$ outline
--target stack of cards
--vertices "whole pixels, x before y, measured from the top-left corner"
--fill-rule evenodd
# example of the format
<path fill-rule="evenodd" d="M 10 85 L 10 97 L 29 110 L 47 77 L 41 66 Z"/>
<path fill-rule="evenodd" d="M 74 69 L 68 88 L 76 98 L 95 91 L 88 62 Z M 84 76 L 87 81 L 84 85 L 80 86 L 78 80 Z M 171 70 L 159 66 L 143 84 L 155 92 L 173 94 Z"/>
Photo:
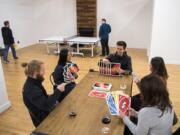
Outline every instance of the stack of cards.
<path fill-rule="evenodd" d="M 131 98 L 123 93 L 124 92 L 118 91 L 114 91 L 110 93 L 109 93 L 106 98 L 106 100 L 109 110 L 112 116 L 113 115 L 119 115 L 119 111 L 120 109 L 123 113 L 128 114 L 128 109 L 130 106 L 130 104 Z"/>
<path fill-rule="evenodd" d="M 67 84 L 68 83 L 76 81 L 74 80 L 77 79 L 78 75 L 77 72 L 78 74 L 79 69 L 77 65 L 73 63 L 67 63 L 64 67 L 63 76 L 64 76 L 64 80 Z"/>
<path fill-rule="evenodd" d="M 94 90 L 105 91 L 109 92 L 112 86 L 112 85 L 113 84 L 109 83 L 95 82 L 92 87 Z"/>
<path fill-rule="evenodd" d="M 95 82 L 92 87 L 92 91 L 87 95 L 91 97 L 102 98 L 106 98 L 107 97 L 107 93 L 111 91 L 110 90 L 112 86 L 113 85 L 109 83 Z"/>

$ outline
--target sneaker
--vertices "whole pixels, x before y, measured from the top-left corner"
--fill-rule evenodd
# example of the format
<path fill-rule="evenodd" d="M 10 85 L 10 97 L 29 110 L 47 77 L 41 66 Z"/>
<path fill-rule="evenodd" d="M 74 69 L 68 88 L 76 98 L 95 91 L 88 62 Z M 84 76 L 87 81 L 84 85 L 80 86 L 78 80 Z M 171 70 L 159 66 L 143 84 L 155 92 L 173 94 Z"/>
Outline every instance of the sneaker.
<path fill-rule="evenodd" d="M 5 64 L 8 64 L 10 62 L 7 60 L 3 60 L 4 65 Z"/>
<path fill-rule="evenodd" d="M 16 60 L 20 58 L 16 57 L 14 59 Z"/>

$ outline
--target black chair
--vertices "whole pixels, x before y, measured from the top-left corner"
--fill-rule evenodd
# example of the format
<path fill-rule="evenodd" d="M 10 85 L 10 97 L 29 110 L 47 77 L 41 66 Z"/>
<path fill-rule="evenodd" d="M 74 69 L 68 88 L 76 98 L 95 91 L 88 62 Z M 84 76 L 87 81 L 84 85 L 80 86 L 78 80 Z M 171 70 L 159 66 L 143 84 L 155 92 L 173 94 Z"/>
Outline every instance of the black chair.
<path fill-rule="evenodd" d="M 49 78 L 51 83 L 53 87 L 53 89 L 54 91 L 57 87 L 57 85 L 54 81 L 54 77 L 53 76 L 54 72 L 52 72 Z"/>

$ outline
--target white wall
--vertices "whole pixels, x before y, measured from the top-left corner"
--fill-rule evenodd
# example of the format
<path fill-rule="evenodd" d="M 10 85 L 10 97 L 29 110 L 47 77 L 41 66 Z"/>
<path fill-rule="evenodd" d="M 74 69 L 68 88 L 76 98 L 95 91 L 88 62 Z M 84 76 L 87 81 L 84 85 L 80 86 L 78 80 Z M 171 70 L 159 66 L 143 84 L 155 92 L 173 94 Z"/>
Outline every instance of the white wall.
<path fill-rule="evenodd" d="M 30 44 L 36 43 L 40 38 L 45 38 L 50 36 L 59 35 L 70 35 L 76 33 L 76 0 L 17 0 L 0 0 L 0 21 L 1 27 L 4 20 L 10 20 L 16 42 L 19 39 L 21 46 L 25 47 Z M 110 23 L 112 27 L 112 32 L 110 38 L 110 46 L 115 46 L 116 41 L 121 40 L 125 40 L 128 44 L 128 48 L 148 48 L 150 42 L 151 28 L 152 5 L 152 0 L 97 0 L 97 17 L 98 29 L 99 27 L 101 18 L 107 18 L 108 23 Z M 0 35 L 0 44 L 2 44 L 2 39 Z"/>
<path fill-rule="evenodd" d="M 110 38 L 110 46 L 115 46 L 115 43 L 119 40 L 123 40 L 127 42 L 129 48 L 143 48 L 147 49 L 150 43 L 151 28 L 152 20 L 152 15 L 153 1 L 151 0 L 97 0 L 97 17 L 98 29 L 99 27 L 101 18 L 106 18 L 108 23 L 112 26 L 112 32 Z"/>
<path fill-rule="evenodd" d="M 32 25 L 33 19 L 33 2 L 32 2 L 25 0 L 0 0 L 1 4 L 0 5 L 0 27 L 2 27 L 5 20 L 9 20 L 11 24 L 11 28 L 12 28 L 15 39 L 15 41 L 20 41 L 21 46 L 24 47 L 27 45 L 31 44 L 34 42 L 33 29 Z M 3 43 L 1 34 L 0 33 L 0 44 L 2 47 Z"/>
<path fill-rule="evenodd" d="M 5 83 L 3 70 L 2 67 L 1 58 L 0 60 L 0 113 L 1 113 L 10 107 L 11 104 L 9 100 L 8 99 L 6 89 Z"/>
<path fill-rule="evenodd" d="M 152 39 L 150 49 L 150 54 L 149 59 L 150 59 L 155 56 L 159 56 L 163 57 L 166 63 L 173 64 L 180 64 L 180 57 L 179 53 L 180 47 L 180 14 L 179 16 L 180 10 L 180 1 L 178 0 L 155 0 L 154 3 L 154 10 L 152 34 Z"/>
<path fill-rule="evenodd" d="M 15 41 L 20 41 L 20 43 L 21 47 L 25 47 L 32 44 L 37 43 L 40 38 L 45 38 L 50 36 L 59 35 L 67 35 L 76 34 L 76 1 L 74 0 L 0 0 L 0 27 L 4 26 L 3 25 L 4 20 L 9 20 L 11 24 L 11 27 L 13 31 L 15 39 Z M 7 97 L 5 84 L 4 81 L 4 77 L 1 62 L 0 64 L 0 112 L 4 111 L 4 110 L 10 106 L 10 102 L 9 102 Z M 1 33 L 0 36 L 0 46 L 3 46 L 3 43 Z"/>
<path fill-rule="evenodd" d="M 0 25 L 2 28 L 4 20 L 9 20 L 11 23 L 11 27 L 13 31 L 15 39 L 17 42 L 19 39 L 21 47 L 25 47 L 32 44 L 37 43 L 40 38 L 45 38 L 50 36 L 59 35 L 66 34 L 64 35 L 75 34 L 76 32 L 76 1 L 74 0 L 0 0 L 1 4 L 0 5 Z M 2 46 L 2 38 L 0 33 L 0 43 Z"/>
<path fill-rule="evenodd" d="M 34 21 L 35 19 L 34 25 L 36 28 L 36 39 L 46 38 L 51 36 L 64 35 L 72 35 L 77 34 L 76 29 L 76 0 L 37 0 L 35 3 L 35 16 Z"/>

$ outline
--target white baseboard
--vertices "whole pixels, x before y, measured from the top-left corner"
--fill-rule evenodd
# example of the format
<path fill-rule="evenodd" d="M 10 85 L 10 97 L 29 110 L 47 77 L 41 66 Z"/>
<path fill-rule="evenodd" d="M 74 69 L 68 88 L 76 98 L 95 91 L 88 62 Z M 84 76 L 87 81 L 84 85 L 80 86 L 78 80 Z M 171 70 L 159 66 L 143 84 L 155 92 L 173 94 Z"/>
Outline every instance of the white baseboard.
<path fill-rule="evenodd" d="M 11 102 L 9 101 L 6 102 L 6 103 L 0 106 L 0 113 L 4 112 L 6 110 L 11 106 Z"/>

